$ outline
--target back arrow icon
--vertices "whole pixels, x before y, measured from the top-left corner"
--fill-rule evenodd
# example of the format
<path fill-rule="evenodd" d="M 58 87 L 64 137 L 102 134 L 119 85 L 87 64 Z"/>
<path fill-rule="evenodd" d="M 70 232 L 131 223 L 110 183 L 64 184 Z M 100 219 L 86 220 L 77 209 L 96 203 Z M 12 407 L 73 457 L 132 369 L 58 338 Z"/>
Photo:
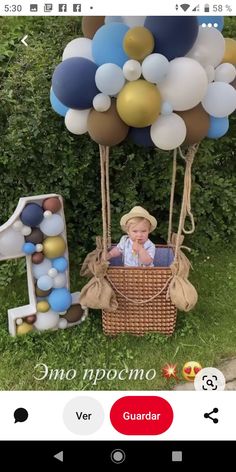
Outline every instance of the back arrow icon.
<path fill-rule="evenodd" d="M 64 456 L 63 451 L 60 451 L 60 452 L 53 456 L 53 457 L 62 462 L 63 462 L 63 454 Z"/>
<path fill-rule="evenodd" d="M 21 41 L 25 46 L 29 46 L 28 45 L 26 42 L 27 37 L 28 39 L 28 35 L 25 35 L 21 40 Z"/>

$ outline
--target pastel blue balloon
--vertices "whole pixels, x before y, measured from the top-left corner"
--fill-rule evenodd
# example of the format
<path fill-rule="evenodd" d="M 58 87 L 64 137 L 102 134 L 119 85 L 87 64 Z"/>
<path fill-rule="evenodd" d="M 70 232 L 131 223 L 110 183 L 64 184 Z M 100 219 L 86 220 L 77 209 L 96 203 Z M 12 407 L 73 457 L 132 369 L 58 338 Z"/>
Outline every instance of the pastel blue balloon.
<path fill-rule="evenodd" d="M 44 259 L 41 263 L 37 264 L 32 264 L 32 272 L 35 279 L 38 279 L 43 276 L 48 274 L 49 270 L 52 268 L 52 264 L 50 260 L 46 258 L 44 258 Z"/>
<path fill-rule="evenodd" d="M 35 244 L 28 242 L 24 244 L 22 249 L 24 253 L 28 255 L 32 254 L 36 251 L 36 247 Z"/>
<path fill-rule="evenodd" d="M 63 257 L 60 257 L 53 260 L 52 261 L 52 267 L 54 268 L 59 272 L 63 272 L 67 269 L 68 265 L 68 263 L 67 259 Z"/>
<path fill-rule="evenodd" d="M 104 64 L 98 68 L 95 77 L 95 82 L 98 89 L 104 94 L 113 96 L 120 92 L 125 83 L 125 80 L 123 72 L 121 68 L 115 64 L 108 63 Z"/>
<path fill-rule="evenodd" d="M 50 94 L 50 99 L 51 105 L 54 111 L 58 114 L 63 117 L 65 117 L 66 114 L 69 109 L 69 108 L 62 104 L 55 95 L 51 87 Z"/>
<path fill-rule="evenodd" d="M 198 24 L 201 25 L 204 23 L 208 25 L 210 22 L 214 27 L 214 24 L 218 24 L 218 26 L 216 27 L 220 32 L 223 30 L 224 24 L 224 17 L 218 16 L 200 16 L 198 17 L 197 18 Z"/>
<path fill-rule="evenodd" d="M 169 115 L 173 112 L 173 108 L 171 104 L 168 102 L 163 102 L 161 110 L 161 114 L 164 115 Z"/>
<path fill-rule="evenodd" d="M 113 63 L 123 67 L 124 63 L 129 59 L 123 48 L 123 43 L 124 37 L 129 29 L 129 27 L 122 23 L 114 23 L 116 22 L 104 25 L 98 29 L 93 38 L 92 43 L 92 52 L 94 60 L 97 65 L 101 65 L 107 63 Z"/>
<path fill-rule="evenodd" d="M 48 301 L 50 305 L 52 310 L 58 313 L 58 312 L 62 312 L 66 310 L 71 306 L 72 302 L 72 296 L 70 292 L 65 288 L 60 288 L 58 289 L 54 289 L 51 293 L 48 298 Z"/>
<path fill-rule="evenodd" d="M 120 23 L 123 23 L 123 17 L 121 16 L 105 16 L 105 20 L 104 23 L 107 24 L 115 22 L 118 23 L 116 22 Z"/>
<path fill-rule="evenodd" d="M 37 287 L 41 290 L 46 291 L 52 288 L 53 284 L 53 279 L 47 275 L 44 275 L 39 278 L 37 282 Z"/>
<path fill-rule="evenodd" d="M 217 139 L 223 137 L 227 132 L 229 128 L 229 119 L 228 117 L 218 118 L 210 116 L 210 127 L 208 131 L 207 137 L 213 139 Z"/>

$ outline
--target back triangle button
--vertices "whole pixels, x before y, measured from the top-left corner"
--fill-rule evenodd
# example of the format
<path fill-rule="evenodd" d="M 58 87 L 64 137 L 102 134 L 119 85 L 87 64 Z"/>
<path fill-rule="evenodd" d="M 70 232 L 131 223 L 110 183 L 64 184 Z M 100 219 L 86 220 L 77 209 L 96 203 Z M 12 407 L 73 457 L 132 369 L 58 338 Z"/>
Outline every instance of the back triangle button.
<path fill-rule="evenodd" d="M 61 451 L 52 457 L 54 457 L 54 458 L 62 462 L 63 462 L 63 451 Z"/>

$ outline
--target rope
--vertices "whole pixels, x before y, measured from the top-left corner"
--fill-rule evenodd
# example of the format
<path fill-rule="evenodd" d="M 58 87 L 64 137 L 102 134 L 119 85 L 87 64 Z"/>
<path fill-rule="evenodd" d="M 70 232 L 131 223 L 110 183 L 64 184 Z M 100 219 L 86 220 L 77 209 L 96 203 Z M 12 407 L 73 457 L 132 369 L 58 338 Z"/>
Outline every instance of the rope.
<path fill-rule="evenodd" d="M 175 188 L 176 179 L 177 159 L 177 149 L 174 149 L 173 158 L 173 162 L 172 181 L 171 188 L 170 201 L 169 218 L 168 233 L 167 244 L 170 244 L 171 240 L 172 229 L 173 213 L 174 198 Z"/>
<path fill-rule="evenodd" d="M 180 156 L 185 159 L 186 165 L 184 179 L 184 185 L 182 201 L 181 210 L 177 235 L 176 241 L 175 254 L 175 260 L 177 259 L 180 246 L 180 242 L 182 231 L 186 234 L 192 234 L 195 229 L 194 217 L 191 211 L 191 171 L 194 158 L 200 144 L 196 144 L 196 145 L 189 147 L 188 151 L 185 157 L 180 149 Z M 190 218 L 192 228 L 188 232 L 184 227 L 187 214 Z"/>
<path fill-rule="evenodd" d="M 107 222 L 106 201 L 106 183 L 105 179 L 106 175 L 105 156 L 105 147 L 101 145 L 99 145 L 100 159 L 101 180 L 101 187 L 102 207 L 102 214 L 103 234 L 103 257 L 106 261 L 107 257 Z"/>
<path fill-rule="evenodd" d="M 105 177 L 106 183 L 106 199 L 107 219 L 107 242 L 109 249 L 111 245 L 111 216 L 110 197 L 110 191 L 109 172 L 109 148 L 110 147 L 106 146 L 104 156 L 105 160 L 106 178 Z"/>
<path fill-rule="evenodd" d="M 164 291 L 166 289 L 173 278 L 173 276 L 169 277 L 169 278 L 165 284 L 160 291 L 153 296 L 148 299 L 140 301 L 133 299 L 131 299 L 121 292 L 115 285 L 108 275 L 106 273 L 106 278 L 117 293 L 122 297 L 129 302 L 133 303 L 135 305 L 144 305 L 152 301 L 162 294 Z"/>

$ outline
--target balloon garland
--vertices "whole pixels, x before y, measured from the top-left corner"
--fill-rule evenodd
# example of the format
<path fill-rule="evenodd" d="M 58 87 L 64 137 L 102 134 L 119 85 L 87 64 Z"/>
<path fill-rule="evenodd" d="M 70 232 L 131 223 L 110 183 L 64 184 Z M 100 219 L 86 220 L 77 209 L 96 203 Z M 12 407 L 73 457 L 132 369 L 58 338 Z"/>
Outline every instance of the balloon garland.
<path fill-rule="evenodd" d="M 147 147 L 156 147 L 165 150 L 171 150 L 183 145 L 192 145 L 205 138 L 218 139 L 227 133 L 229 126 L 229 115 L 236 110 L 236 92 L 235 88 L 236 72 L 236 40 L 224 37 L 222 31 L 224 23 L 223 17 L 83 17 L 82 22 L 83 38 L 76 38 L 68 43 L 63 53 L 62 60 L 53 73 L 50 99 L 52 107 L 60 116 L 64 116 L 67 129 L 73 134 L 80 135 L 88 132 L 91 138 L 100 145 L 111 146 L 117 145 L 128 137 L 137 145 Z M 206 27 L 210 20 L 212 27 Z"/>

